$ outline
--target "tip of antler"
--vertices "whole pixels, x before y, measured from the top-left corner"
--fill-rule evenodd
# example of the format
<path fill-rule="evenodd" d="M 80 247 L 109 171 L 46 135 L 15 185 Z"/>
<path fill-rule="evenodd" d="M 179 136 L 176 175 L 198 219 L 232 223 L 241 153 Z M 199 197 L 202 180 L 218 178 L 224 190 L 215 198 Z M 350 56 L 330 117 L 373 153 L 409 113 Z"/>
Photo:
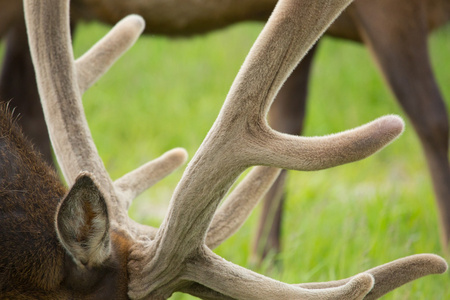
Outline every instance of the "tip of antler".
<path fill-rule="evenodd" d="M 376 122 L 378 122 L 380 130 L 381 131 L 388 135 L 392 136 L 392 139 L 394 139 L 402 134 L 404 130 L 405 125 L 404 121 L 400 116 L 396 115 L 386 115 L 376 120 Z"/>
<path fill-rule="evenodd" d="M 183 148 L 175 148 L 167 152 L 172 158 L 173 162 L 179 164 L 177 165 L 181 165 L 183 164 L 187 161 L 188 157 L 188 152 Z"/>
<path fill-rule="evenodd" d="M 139 30 L 141 33 L 145 27 L 145 20 L 139 15 L 135 14 L 131 14 L 121 20 L 120 22 L 125 22 L 129 25 L 131 26 L 135 26 L 136 29 L 140 29 Z"/>
<path fill-rule="evenodd" d="M 427 264 L 429 268 L 430 272 L 430 274 L 440 274 L 445 273 L 448 269 L 448 265 L 446 261 L 441 257 L 437 255 L 433 254 L 419 254 L 421 255 L 417 255 L 418 259 L 419 260 L 425 264 Z"/>

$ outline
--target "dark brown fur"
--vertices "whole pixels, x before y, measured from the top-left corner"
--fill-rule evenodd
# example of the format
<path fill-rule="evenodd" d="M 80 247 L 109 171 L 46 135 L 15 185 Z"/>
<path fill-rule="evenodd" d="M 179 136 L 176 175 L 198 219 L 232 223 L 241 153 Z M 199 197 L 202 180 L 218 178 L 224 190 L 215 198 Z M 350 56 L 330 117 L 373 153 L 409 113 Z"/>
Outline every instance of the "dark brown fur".
<path fill-rule="evenodd" d="M 42 162 L 39 156 L 33 150 L 32 146 L 24 137 L 16 122 L 2 104 L 0 123 L 0 212 L 1 216 L 0 221 L 2 248 L 0 252 L 0 293 L 11 293 L 21 286 L 32 286 L 39 290 L 50 290 L 61 281 L 62 275 L 61 269 L 63 257 L 63 252 L 54 233 L 54 219 L 55 209 L 60 198 L 64 195 L 65 191 L 54 171 Z"/>
<path fill-rule="evenodd" d="M 35 152 L 32 145 L 24 136 L 6 105 L 0 105 L 0 242 L 0 299 L 7 299 L 127 299 L 127 274 L 126 267 L 129 244 L 126 235 L 119 232 L 111 232 L 113 248 L 111 257 L 102 266 L 83 270 L 77 267 L 58 240 L 55 229 L 55 214 L 59 203 L 66 192 L 55 171 L 43 162 L 41 156 Z"/>

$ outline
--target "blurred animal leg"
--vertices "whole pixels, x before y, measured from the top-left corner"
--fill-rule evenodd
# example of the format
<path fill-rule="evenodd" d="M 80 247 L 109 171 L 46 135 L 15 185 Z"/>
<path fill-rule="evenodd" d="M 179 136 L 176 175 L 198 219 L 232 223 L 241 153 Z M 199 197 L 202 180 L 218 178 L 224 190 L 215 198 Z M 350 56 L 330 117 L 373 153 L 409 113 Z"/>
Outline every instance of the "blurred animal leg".
<path fill-rule="evenodd" d="M 448 245 L 450 237 L 450 170 L 448 158 L 448 147 L 449 129 L 447 112 L 444 100 L 435 79 L 431 66 L 427 44 L 427 27 L 424 3 L 420 1 L 396 1 L 384 0 L 385 5 L 379 5 L 379 1 L 360 0 L 354 3 L 352 12 L 363 39 L 372 52 L 393 92 L 410 119 L 421 141 L 431 175 L 439 211 L 441 226 L 441 240 L 445 249 Z M 377 7 L 383 7 L 382 11 Z"/>
<path fill-rule="evenodd" d="M 281 132 L 296 135 L 301 133 L 303 126 L 306 104 L 306 99 L 308 91 L 308 83 L 310 71 L 317 45 L 315 45 L 308 53 L 292 73 L 279 92 L 269 111 L 269 122 L 272 128 Z M 253 248 L 253 253 L 257 260 L 263 260 L 270 252 L 277 253 L 281 250 L 280 242 L 281 226 L 285 196 L 284 188 L 287 171 L 283 170 L 265 197 L 262 211 L 256 237 Z"/>

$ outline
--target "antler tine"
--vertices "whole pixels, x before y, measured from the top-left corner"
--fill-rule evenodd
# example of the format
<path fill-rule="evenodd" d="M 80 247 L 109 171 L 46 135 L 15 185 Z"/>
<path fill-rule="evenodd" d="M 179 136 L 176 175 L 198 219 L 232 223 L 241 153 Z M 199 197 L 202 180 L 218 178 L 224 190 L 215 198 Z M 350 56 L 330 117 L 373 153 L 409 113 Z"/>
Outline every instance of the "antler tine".
<path fill-rule="evenodd" d="M 362 299 L 367 300 L 378 299 L 389 292 L 405 284 L 422 277 L 433 274 L 441 274 L 446 272 L 448 268 L 447 262 L 439 256 L 432 254 L 418 254 L 402 258 L 368 270 L 363 273 L 372 275 L 374 279 L 374 285 L 370 292 Z M 215 297 L 210 299 L 230 299 L 227 295 L 220 294 L 216 290 L 212 290 L 206 286 L 197 284 L 192 285 L 184 288 L 183 291 L 209 300 L 209 295 L 214 295 Z M 296 284 L 292 285 L 306 289 L 314 289 L 319 290 L 342 287 L 348 284 L 355 276 L 349 278 L 335 281 Z M 188 276 L 194 271 L 190 269 Z"/>
<path fill-rule="evenodd" d="M 117 193 L 119 194 L 125 209 L 128 209 L 133 199 L 163 178 L 171 173 L 187 160 L 187 153 L 185 149 L 180 148 L 176 148 L 167 152 L 158 158 L 149 162 L 148 163 L 129 173 L 114 181 L 114 185 Z"/>
<path fill-rule="evenodd" d="M 418 254 L 402 258 L 371 269 L 364 272 L 374 276 L 375 280 L 375 284 L 372 290 L 368 293 L 364 299 L 367 300 L 377 299 L 391 291 L 405 284 L 414 280 L 428 275 L 445 273 L 449 267 L 443 258 L 433 254 Z M 317 283 L 307 283 L 297 284 L 296 286 L 309 289 L 323 289 L 341 286 L 347 284 L 353 277 L 336 281 Z"/>
<path fill-rule="evenodd" d="M 136 245 L 131 252 L 129 266 L 131 279 L 129 296 L 142 297 L 154 288 L 170 280 L 171 275 L 166 270 L 175 269 L 188 257 L 192 257 L 204 244 L 208 228 L 219 203 L 239 174 L 252 165 L 272 163 L 261 162 L 262 154 L 256 155 L 252 148 L 260 149 L 267 143 L 263 140 L 268 137 L 273 140 L 271 133 L 265 129 L 266 125 L 265 115 L 272 100 L 282 83 L 300 59 L 325 29 L 352 0 L 323 0 L 317 1 L 295 0 L 279 1 L 273 13 L 249 54 L 235 81 L 216 121 L 197 152 L 189 164 L 173 195 L 167 214 L 150 249 L 145 245 Z M 332 151 L 336 144 L 357 145 L 352 157 L 359 159 L 372 153 L 374 149 L 379 149 L 392 139 L 394 135 L 391 130 L 398 134 L 402 124 L 396 118 L 390 123 L 383 119 L 353 132 L 341 135 L 337 142 L 325 144 L 325 149 L 317 149 L 316 137 L 310 144 L 316 145 L 315 150 L 325 153 Z M 341 146 L 331 162 L 326 162 L 325 167 L 350 161 L 344 154 L 348 150 Z M 305 140 L 296 140 L 296 149 L 299 143 L 306 143 Z M 317 166 L 324 167 L 324 163 L 316 163 Z M 149 251 L 156 255 L 148 255 Z M 290 154 L 296 155 L 298 151 Z M 312 164 L 310 159 L 307 164 Z"/>
<path fill-rule="evenodd" d="M 83 93 L 93 84 L 113 65 L 115 61 L 133 45 L 139 37 L 145 26 L 145 22 L 142 17 L 135 15 L 129 15 L 116 24 L 109 32 L 106 36 L 105 36 L 83 55 L 77 59 L 75 63 L 77 74 L 78 88 L 79 86 L 80 93 Z"/>
<path fill-rule="evenodd" d="M 332 1 L 328 0 L 315 1 L 289 0 L 279 2 L 264 29 L 250 52 L 233 85 L 218 118 L 186 170 L 174 194 L 167 218 L 161 227 L 162 247 L 166 244 L 163 237 L 171 236 L 170 240 L 176 236 L 175 240 L 182 241 L 189 236 L 190 244 L 193 249 L 201 245 L 213 214 L 219 202 L 239 174 L 247 167 L 251 165 L 261 164 L 261 155 L 255 156 L 252 148 L 262 148 L 266 143 L 267 134 L 254 134 L 253 128 L 261 128 L 266 125 L 265 114 L 276 92 L 293 67 L 331 22 L 351 0 Z M 364 137 L 363 143 L 358 140 L 359 136 L 349 135 L 348 141 L 354 144 L 361 144 L 358 150 L 358 158 L 367 153 L 367 148 L 379 148 L 386 143 L 384 135 L 379 134 L 372 138 Z M 195 231 L 185 232 L 191 229 L 190 223 L 193 219 L 197 220 Z M 343 161 L 336 158 L 343 155 L 342 148 L 334 160 L 335 165 Z M 165 224 L 180 224 L 169 229 Z M 192 203 L 196 203 L 191 211 L 187 211 L 185 207 L 193 207 Z M 379 127 L 377 122 L 369 128 Z M 316 25 L 309 29 L 311 23 Z M 167 245 L 174 244 L 168 240 Z M 291 157 L 299 153 L 293 152 Z M 380 128 L 381 132 L 386 128 Z"/>
<path fill-rule="evenodd" d="M 267 96 L 267 88 L 263 85 L 273 86 L 270 82 L 279 81 L 278 72 L 271 69 L 278 70 L 280 52 L 283 53 L 282 46 L 289 48 L 283 40 L 287 39 L 300 47 L 304 53 L 318 37 L 332 20 L 349 4 L 350 0 L 339 0 L 335 1 L 325 0 L 318 1 L 286 0 L 278 3 L 272 15 L 248 56 L 235 81 L 220 113 L 218 118 L 194 157 L 189 164 L 173 196 L 167 217 L 160 228 L 161 247 L 173 245 L 172 238 L 180 242 L 186 239 L 190 240 L 188 248 L 194 249 L 199 247 L 202 243 L 213 214 L 219 202 L 239 174 L 253 163 L 248 161 L 248 156 L 243 162 L 242 153 L 246 154 L 249 150 L 245 147 L 247 136 L 248 123 L 245 119 L 247 114 L 259 109 L 259 103 L 266 100 L 259 99 Z M 301 39 L 292 37 L 287 34 L 277 34 L 280 25 L 287 31 L 297 31 L 303 28 L 314 14 L 314 18 L 321 16 L 317 27 L 312 29 L 312 34 L 301 34 Z M 262 43 L 278 37 L 282 41 L 274 41 L 274 45 L 262 45 Z M 196 230 L 191 230 L 191 220 L 196 220 Z M 282 64 L 295 64 L 297 60 L 288 61 L 284 60 Z M 266 57 L 266 53 L 272 54 L 276 58 Z M 264 55 L 265 59 L 263 63 L 258 56 Z M 248 79 L 246 89 L 243 80 Z M 254 77 L 248 74 L 257 72 Z M 287 27 L 285 22 L 292 23 Z M 165 253 L 171 253 L 171 251 L 161 251 Z M 243 97 L 238 93 L 242 91 Z M 267 47 L 266 52 L 262 48 Z M 259 65 L 253 65 L 257 61 Z M 165 224 L 171 224 L 170 228 Z M 252 91 L 250 96 L 248 90 Z"/>
<path fill-rule="evenodd" d="M 267 167 L 255 167 L 227 198 L 224 203 L 216 212 L 207 233 L 206 244 L 212 249 L 218 246 L 240 228 L 258 202 L 265 194 L 278 176 L 280 169 Z M 332 149 L 347 148 L 349 153 L 357 153 L 364 156 L 369 155 L 359 151 L 352 150 L 356 147 L 360 149 L 363 142 L 355 145 L 352 136 L 357 135 L 365 135 L 367 139 L 372 139 L 376 134 L 380 135 L 380 141 L 385 137 L 387 142 L 393 139 L 389 135 L 389 126 L 386 126 L 386 130 L 380 130 L 368 124 L 356 129 L 333 136 L 333 138 L 338 144 L 332 147 Z M 271 163 L 274 165 L 291 166 L 303 163 L 308 160 L 304 156 L 317 156 L 317 149 L 299 152 L 297 156 L 292 157 L 294 147 L 281 147 L 273 142 L 274 150 L 273 155 L 269 155 L 263 156 L 267 161 L 272 158 L 277 161 Z M 315 142 L 319 145 L 323 145 L 326 142 L 330 142 L 331 138 L 316 138 Z M 274 133 L 286 141 L 299 139 L 299 138 L 285 135 Z M 322 163 L 321 168 L 326 168 L 329 160 L 316 158 L 316 161 Z M 345 158 L 342 154 L 346 153 L 341 150 L 337 150 L 333 153 L 329 153 L 330 156 L 337 153 L 341 154 L 340 157 L 344 164 Z M 290 155 L 283 155 L 284 149 L 288 149 Z M 383 122 L 375 121 L 378 126 L 383 126 Z M 389 118 L 383 118 L 382 121 L 389 122 Z M 375 151 L 379 149 L 372 149 L 368 148 L 367 151 Z M 364 137 L 360 136 L 359 141 L 364 141 Z M 283 162 L 279 161 L 285 157 L 286 158 Z M 306 164 L 305 169 L 311 165 Z M 354 155 L 350 160 L 354 160 Z M 316 165 L 313 169 L 318 169 Z"/>
<path fill-rule="evenodd" d="M 310 137 L 292 136 L 280 133 L 267 128 L 260 131 L 259 134 L 265 137 L 265 143 L 249 142 L 254 147 L 249 147 L 250 152 L 256 163 L 264 165 L 274 165 L 286 169 L 303 170 L 307 171 L 324 169 L 359 160 L 369 156 L 375 153 L 390 143 L 402 133 L 404 128 L 404 122 L 399 116 L 389 115 L 377 119 L 371 122 L 347 131 L 322 137 Z"/>
<path fill-rule="evenodd" d="M 203 248 L 203 254 L 200 259 L 194 259 L 187 264 L 186 271 L 182 279 L 191 280 L 220 293 L 235 299 L 343 299 L 363 299 L 368 292 L 372 289 L 374 282 L 372 275 L 365 273 L 359 274 L 355 276 L 345 284 L 337 287 L 332 287 L 325 289 L 306 289 L 277 281 L 231 263 L 216 255 L 207 248 Z"/>
<path fill-rule="evenodd" d="M 409 282 L 427 275 L 444 273 L 447 270 L 448 266 L 444 259 L 434 254 L 418 254 L 396 260 L 392 262 L 376 267 L 356 276 L 357 279 L 363 274 L 369 274 L 373 276 L 374 280 L 374 287 L 361 299 L 368 300 L 378 299 L 389 292 Z M 187 278 L 195 277 L 197 282 L 207 282 L 207 277 L 212 278 L 218 276 L 223 280 L 216 280 L 215 283 L 219 282 L 224 288 L 226 284 L 232 284 L 237 291 L 233 277 L 238 275 L 235 271 L 236 267 L 233 267 L 228 270 L 233 270 L 233 274 L 222 275 L 227 271 L 222 269 L 216 272 L 213 268 L 201 268 L 196 260 L 188 267 Z M 229 293 L 222 294 L 218 292 L 219 288 L 198 284 L 194 284 L 184 288 L 183 291 L 209 300 L 209 295 L 215 295 L 210 299 L 229 299 Z M 313 290 L 328 290 L 345 286 L 355 279 L 355 276 L 341 280 L 326 282 L 295 284 L 293 286 Z M 247 293 L 255 292 L 250 285 L 246 285 Z M 278 293 L 269 298 L 284 298 Z M 351 299 L 347 296 L 338 296 L 337 299 Z M 218 256 L 209 258 L 212 260 L 220 259 Z M 263 293 L 268 291 L 261 291 L 259 286 L 256 291 Z M 223 266 L 231 263 L 221 261 Z M 261 296 L 255 299 L 267 298 L 266 296 Z M 223 285 L 222 282 L 224 281 L 229 281 Z M 243 282 L 240 277 L 238 281 Z M 201 274 L 206 270 L 206 274 Z"/>
<path fill-rule="evenodd" d="M 365 272 L 371 274 L 375 277 L 376 284 L 373 290 L 364 298 L 368 300 L 377 299 L 400 286 L 424 276 L 432 274 L 440 274 L 446 272 L 448 268 L 446 261 L 442 258 L 433 254 L 420 254 L 402 258 L 394 261 L 377 267 Z"/>
<path fill-rule="evenodd" d="M 258 166 L 253 169 L 239 184 L 224 201 L 215 214 L 207 233 L 206 244 L 209 248 L 214 249 L 238 230 L 243 224 L 260 199 L 264 196 L 278 176 L 281 170 L 277 168 L 265 167 Z"/>

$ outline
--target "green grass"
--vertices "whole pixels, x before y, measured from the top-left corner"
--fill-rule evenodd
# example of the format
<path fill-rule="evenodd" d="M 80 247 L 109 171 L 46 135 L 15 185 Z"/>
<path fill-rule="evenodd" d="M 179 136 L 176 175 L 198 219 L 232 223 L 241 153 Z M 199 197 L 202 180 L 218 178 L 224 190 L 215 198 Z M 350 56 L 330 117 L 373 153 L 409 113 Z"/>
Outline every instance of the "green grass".
<path fill-rule="evenodd" d="M 427 252 L 443 255 L 439 243 L 437 216 L 431 184 L 419 143 L 410 123 L 406 119 L 406 131 L 397 141 L 381 152 L 363 161 L 318 172 L 291 172 L 288 180 L 286 213 L 283 222 L 283 251 L 280 255 L 281 268 L 255 267 L 251 265 L 250 252 L 258 216 L 258 208 L 239 231 L 215 251 L 228 260 L 286 282 L 328 281 L 346 277 L 383 263 L 408 255 Z M 192 157 L 217 115 L 234 77 L 261 28 L 261 24 L 242 24 L 225 30 L 189 39 L 169 39 L 152 36 L 144 37 L 97 83 L 84 95 L 84 104 L 89 124 L 100 153 L 113 179 L 174 147 L 185 147 Z M 354 127 L 386 114 L 404 114 L 385 86 L 366 50 L 359 45 L 326 38 L 320 47 L 314 67 L 304 135 L 323 135 Z M 157 226 L 163 217 L 173 190 L 182 173 L 181 169 L 162 181 L 138 198 L 131 208 L 130 215 L 136 220 Z M 407 285 L 388 295 L 383 299 L 447 299 L 450 294 L 450 274 L 427 277 Z M 430 43 L 435 71 L 447 104 L 450 99 L 450 27 L 431 35 Z M 82 25 L 75 36 L 75 55 L 78 56 L 106 32 L 106 27 L 98 25 Z M 172 299 L 189 299 L 176 293 Z"/>

